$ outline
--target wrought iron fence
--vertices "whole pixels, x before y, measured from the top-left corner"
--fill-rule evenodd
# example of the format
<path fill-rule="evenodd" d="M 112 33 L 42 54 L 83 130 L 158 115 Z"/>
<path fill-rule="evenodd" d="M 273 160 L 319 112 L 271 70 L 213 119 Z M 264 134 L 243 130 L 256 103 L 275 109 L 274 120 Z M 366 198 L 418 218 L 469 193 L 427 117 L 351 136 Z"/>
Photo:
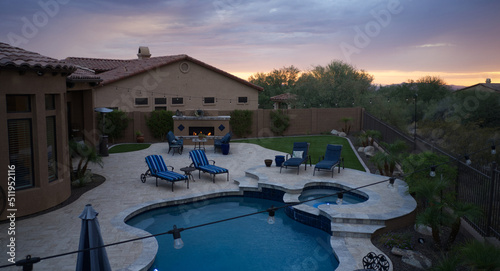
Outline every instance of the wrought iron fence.
<path fill-rule="evenodd" d="M 482 166 L 474 168 L 459 160 L 457 155 L 447 152 L 417 136 L 410 136 L 396 128 L 382 121 L 364 110 L 363 117 L 362 130 L 377 130 L 381 132 L 383 142 L 392 143 L 398 140 L 404 141 L 410 149 L 417 153 L 430 150 L 445 156 L 457 161 L 457 175 L 455 191 L 459 200 L 475 204 L 481 208 L 483 212 L 482 216 L 474 220 L 466 218 L 464 219 L 479 233 L 485 237 L 494 237 L 500 240 L 500 172 L 494 162 L 492 167 L 486 167 Z"/>

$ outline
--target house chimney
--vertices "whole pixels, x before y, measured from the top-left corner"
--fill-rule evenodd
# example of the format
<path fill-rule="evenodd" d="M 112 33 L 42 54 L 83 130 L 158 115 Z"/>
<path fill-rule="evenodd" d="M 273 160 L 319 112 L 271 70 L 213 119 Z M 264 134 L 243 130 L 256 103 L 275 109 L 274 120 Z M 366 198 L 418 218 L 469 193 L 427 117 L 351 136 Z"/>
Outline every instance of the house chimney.
<path fill-rule="evenodd" d="M 151 55 L 148 47 L 144 46 L 140 46 L 138 50 L 138 55 L 137 53 L 138 59 L 146 59 L 151 57 Z"/>
<path fill-rule="evenodd" d="M 491 83 L 491 79 L 489 78 L 487 78 L 486 81 L 487 84 L 490 84 Z"/>

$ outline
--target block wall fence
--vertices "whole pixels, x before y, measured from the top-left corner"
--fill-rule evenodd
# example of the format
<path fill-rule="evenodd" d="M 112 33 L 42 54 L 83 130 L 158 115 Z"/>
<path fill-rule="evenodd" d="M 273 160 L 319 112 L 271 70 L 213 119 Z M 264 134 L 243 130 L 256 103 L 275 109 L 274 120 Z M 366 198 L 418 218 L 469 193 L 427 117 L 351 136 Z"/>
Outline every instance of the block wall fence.
<path fill-rule="evenodd" d="M 286 114 L 290 117 L 290 127 L 284 132 L 284 136 L 309 135 L 329 132 L 333 129 L 341 131 L 344 126 L 343 118 L 349 118 L 353 119 L 349 122 L 351 132 L 356 132 L 362 130 L 363 116 L 364 109 L 360 107 L 352 108 L 321 108 L 299 109 L 285 109 Z M 128 143 L 135 142 L 135 131 L 139 130 L 145 135 L 145 142 L 155 143 L 161 140 L 154 138 L 146 124 L 146 116 L 149 116 L 150 112 L 130 112 L 129 116 L 131 120 L 127 128 L 124 133 L 124 137 L 117 140 L 113 143 Z M 270 113 L 273 109 L 259 109 L 253 110 L 252 133 L 246 137 L 250 138 L 271 137 L 277 136 L 270 129 L 271 122 L 270 119 Z M 217 111 L 218 116 L 229 116 L 232 111 Z M 231 130 L 231 126 L 222 133 Z M 113 144 L 110 139 L 110 145 Z M 211 111 L 210 114 L 215 114 Z"/>

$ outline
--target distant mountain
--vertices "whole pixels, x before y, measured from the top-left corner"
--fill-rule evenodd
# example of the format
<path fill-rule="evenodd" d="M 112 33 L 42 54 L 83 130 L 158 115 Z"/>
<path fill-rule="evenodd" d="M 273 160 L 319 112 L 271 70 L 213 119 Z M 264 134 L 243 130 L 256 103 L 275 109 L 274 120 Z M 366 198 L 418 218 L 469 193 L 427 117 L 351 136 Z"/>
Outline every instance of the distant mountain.
<path fill-rule="evenodd" d="M 381 85 L 383 84 L 378 85 L 374 85 L 375 89 L 376 90 L 377 90 L 381 87 L 397 86 L 400 85 L 404 84 L 407 82 L 403 82 L 399 84 L 393 84 Z M 448 85 L 451 89 L 453 91 L 467 87 L 468 86 L 456 85 Z"/>
<path fill-rule="evenodd" d="M 467 87 L 468 86 L 456 85 L 448 85 L 453 91 Z"/>

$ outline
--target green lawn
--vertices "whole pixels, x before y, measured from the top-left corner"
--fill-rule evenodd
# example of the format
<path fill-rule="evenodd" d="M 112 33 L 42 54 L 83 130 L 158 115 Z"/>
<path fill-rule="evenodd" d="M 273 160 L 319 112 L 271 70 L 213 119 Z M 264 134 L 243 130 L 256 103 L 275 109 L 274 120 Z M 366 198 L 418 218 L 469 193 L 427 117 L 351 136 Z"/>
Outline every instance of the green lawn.
<path fill-rule="evenodd" d="M 320 157 L 324 156 L 327 144 L 334 144 L 343 145 L 342 152 L 342 156 L 345 162 L 345 167 L 358 170 L 364 171 L 364 167 L 362 166 L 346 138 L 330 135 L 322 135 L 320 136 L 312 136 L 290 137 L 271 138 L 249 139 L 242 139 L 232 140 L 232 142 L 245 143 L 253 143 L 269 149 L 275 150 L 291 154 L 293 146 L 293 142 L 306 142 L 310 143 L 310 149 L 309 151 L 313 164 L 317 163 Z"/>
<path fill-rule="evenodd" d="M 151 144 L 148 144 L 139 143 L 135 144 L 122 144 L 111 147 L 111 149 L 109 149 L 109 153 L 119 153 L 137 151 L 142 150 L 150 147 Z"/>

